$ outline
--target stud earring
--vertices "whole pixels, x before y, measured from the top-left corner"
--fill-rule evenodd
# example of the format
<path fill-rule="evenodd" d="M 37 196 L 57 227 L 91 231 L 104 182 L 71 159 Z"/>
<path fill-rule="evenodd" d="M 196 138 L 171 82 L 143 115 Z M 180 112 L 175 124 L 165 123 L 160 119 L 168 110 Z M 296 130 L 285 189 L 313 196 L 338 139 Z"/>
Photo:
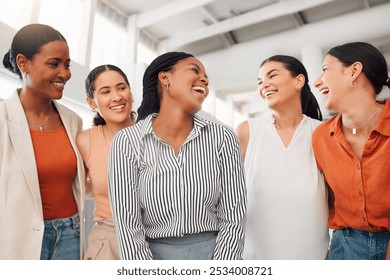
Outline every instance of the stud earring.
<path fill-rule="evenodd" d="M 300 86 L 296 86 L 296 90 L 299 91 L 300 91 L 301 87 Z"/>
<path fill-rule="evenodd" d="M 96 113 L 95 112 L 98 110 L 96 108 L 92 108 L 92 112 Z"/>

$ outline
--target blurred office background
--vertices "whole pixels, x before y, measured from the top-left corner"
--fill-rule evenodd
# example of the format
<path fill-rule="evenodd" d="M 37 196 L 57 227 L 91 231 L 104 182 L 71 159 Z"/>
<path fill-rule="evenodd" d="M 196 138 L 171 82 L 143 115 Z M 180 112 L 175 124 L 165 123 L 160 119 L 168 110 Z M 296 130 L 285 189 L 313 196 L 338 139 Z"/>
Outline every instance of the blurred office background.
<path fill-rule="evenodd" d="M 324 54 L 332 46 L 353 41 L 366 41 L 373 44 L 380 49 L 390 64 L 390 0 L 196 0 L 12 0 L 0 0 L 0 53 L 2 58 L 10 46 L 12 38 L 18 29 L 27 24 L 37 22 L 51 25 L 63 33 L 69 43 L 72 61 L 71 65 L 72 77 L 65 88 L 64 96 L 61 102 L 78 112 L 84 120 L 84 127 L 88 128 L 91 124 L 92 114 L 85 101 L 84 80 L 91 68 L 104 63 L 116 64 L 124 70 L 128 76 L 135 96 L 135 110 L 139 106 L 142 96 L 142 75 L 148 64 L 160 53 L 175 50 L 180 50 L 195 54 L 204 64 L 210 80 L 210 95 L 204 104 L 202 112 L 204 116 L 218 120 L 233 128 L 249 117 L 255 116 L 266 108 L 258 95 L 256 79 L 261 61 L 274 54 L 286 54 L 298 57 L 307 67 L 311 83 L 319 75 Z M 19 79 L 0 65 L 0 99 L 6 99 L 19 84 Z M 385 98 L 390 96 L 389 92 L 386 88 L 379 98 Z M 322 105 L 322 97 L 312 88 Z M 322 107 L 324 116 L 329 117 L 329 113 Z"/>

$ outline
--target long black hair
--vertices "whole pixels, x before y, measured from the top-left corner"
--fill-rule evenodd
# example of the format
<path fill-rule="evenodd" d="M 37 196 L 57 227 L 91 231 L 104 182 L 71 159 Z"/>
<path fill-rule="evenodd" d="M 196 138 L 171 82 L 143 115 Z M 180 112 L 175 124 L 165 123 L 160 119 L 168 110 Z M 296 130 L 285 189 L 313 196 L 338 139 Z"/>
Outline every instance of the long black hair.
<path fill-rule="evenodd" d="M 365 42 L 354 42 L 334 47 L 329 50 L 328 54 L 336 58 L 343 63 L 347 67 L 358 61 L 363 64 L 363 70 L 362 70 L 374 88 L 377 95 L 382 91 L 383 85 L 387 85 L 390 89 L 390 80 L 388 76 L 387 65 L 386 59 L 383 55 L 377 48 L 370 44 Z"/>
<path fill-rule="evenodd" d="M 309 85 L 309 81 L 307 72 L 303 64 L 296 58 L 291 56 L 283 55 L 276 55 L 270 57 L 262 62 L 260 66 L 261 67 L 268 62 L 278 62 L 282 63 L 292 76 L 292 77 L 296 77 L 301 74 L 305 76 L 305 83 L 302 89 L 301 96 L 301 101 L 302 113 L 309 117 L 322 121 L 322 114 L 318 103 L 316 98 L 312 92 Z"/>
<path fill-rule="evenodd" d="M 190 57 L 194 55 L 183 52 L 169 52 L 161 55 L 152 61 L 145 71 L 143 78 L 143 97 L 142 102 L 140 106 L 137 111 L 138 115 L 137 122 L 144 119 L 149 115 L 153 113 L 158 113 L 160 110 L 161 92 L 158 81 L 158 74 L 163 71 L 163 72 L 167 72 L 171 71 L 173 67 L 177 62 L 181 60 Z"/>

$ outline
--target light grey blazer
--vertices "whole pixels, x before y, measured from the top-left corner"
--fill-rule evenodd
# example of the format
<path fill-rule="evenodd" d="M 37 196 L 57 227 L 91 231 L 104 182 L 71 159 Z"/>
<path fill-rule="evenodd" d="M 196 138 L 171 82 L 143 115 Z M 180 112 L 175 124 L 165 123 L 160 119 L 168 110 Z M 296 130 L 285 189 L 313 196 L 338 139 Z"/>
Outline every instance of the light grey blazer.
<path fill-rule="evenodd" d="M 35 158 L 28 123 L 17 92 L 17 91 L 5 101 L 0 103 L 0 259 L 40 259 L 41 249 L 44 230 L 44 222 L 41 197 Z M 78 115 L 64 106 L 54 101 L 54 105 L 58 111 L 67 132 L 69 139 L 77 158 L 77 174 L 73 180 L 73 192 L 78 208 L 80 216 L 80 256 L 83 257 L 84 223 L 85 179 L 84 165 L 75 142 L 77 133 L 82 129 L 82 120 Z"/>

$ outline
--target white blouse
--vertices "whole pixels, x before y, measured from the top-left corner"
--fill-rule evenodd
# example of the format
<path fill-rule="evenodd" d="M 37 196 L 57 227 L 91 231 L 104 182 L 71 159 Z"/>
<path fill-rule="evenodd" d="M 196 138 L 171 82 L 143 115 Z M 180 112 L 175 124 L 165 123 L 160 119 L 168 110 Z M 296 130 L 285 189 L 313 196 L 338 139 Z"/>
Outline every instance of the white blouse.
<path fill-rule="evenodd" d="M 327 194 L 323 177 L 317 167 L 314 155 L 312 150 L 311 137 L 312 132 L 320 122 L 304 115 L 302 120 L 297 128 L 289 145 L 285 147 L 274 125 L 274 120 L 272 114 L 267 113 L 258 118 L 248 120 L 249 124 L 250 136 L 245 158 L 245 165 L 248 193 L 248 207 L 244 259 L 325 259 L 327 252 L 329 240 L 329 232 L 327 227 L 328 213 Z"/>

